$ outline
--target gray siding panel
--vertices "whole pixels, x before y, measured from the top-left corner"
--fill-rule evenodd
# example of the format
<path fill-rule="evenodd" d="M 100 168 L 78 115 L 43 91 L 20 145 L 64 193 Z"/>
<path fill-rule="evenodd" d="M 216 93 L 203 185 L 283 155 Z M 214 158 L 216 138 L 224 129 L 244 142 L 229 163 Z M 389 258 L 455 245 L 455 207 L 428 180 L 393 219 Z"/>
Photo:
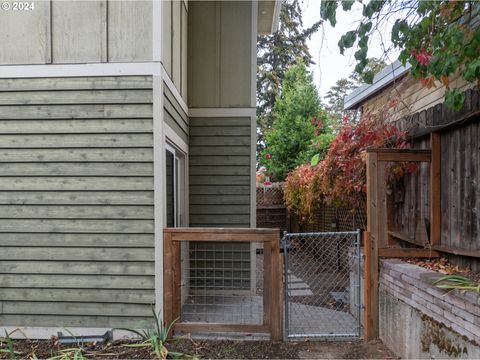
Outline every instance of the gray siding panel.
<path fill-rule="evenodd" d="M 233 226 L 246 227 L 250 226 L 250 190 L 251 171 L 250 158 L 251 154 L 250 135 L 250 118 L 192 118 L 190 125 L 190 182 L 190 226 Z"/>
<path fill-rule="evenodd" d="M 166 84 L 165 83 L 163 87 L 164 91 L 164 115 L 165 121 L 182 140 L 188 143 L 189 139 L 189 119 L 186 113 L 185 113 L 175 97 Z"/>
<path fill-rule="evenodd" d="M 154 303 L 154 262 L 152 92 L 151 77 L 102 77 L 43 79 L 0 79 L 0 241 L 0 301 L 2 305 L 1 324 L 15 326 L 74 326 L 95 327 L 134 326 L 151 315 L 150 304 Z"/>

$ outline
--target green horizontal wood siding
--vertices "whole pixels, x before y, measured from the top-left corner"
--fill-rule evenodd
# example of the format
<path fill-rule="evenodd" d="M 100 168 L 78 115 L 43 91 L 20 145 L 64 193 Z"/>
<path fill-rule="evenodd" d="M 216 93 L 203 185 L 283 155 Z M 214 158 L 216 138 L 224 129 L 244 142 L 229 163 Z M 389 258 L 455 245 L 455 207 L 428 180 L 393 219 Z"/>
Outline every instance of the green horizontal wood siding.
<path fill-rule="evenodd" d="M 40 79 L 0 79 L 0 324 L 7 326 L 71 326 L 94 327 L 133 326 L 150 317 L 154 294 L 153 136 L 152 78 L 145 76 L 119 77 L 48 78 Z"/>
<path fill-rule="evenodd" d="M 250 219 L 251 143 L 251 118 L 192 118 L 190 122 L 190 156 L 189 160 L 190 188 L 190 226 L 235 226 L 246 227 L 250 226 Z"/>
<path fill-rule="evenodd" d="M 180 105 L 177 98 L 175 96 L 170 90 L 165 83 L 163 87 L 164 93 L 164 120 L 169 127 L 187 144 L 189 140 L 189 118 Z"/>

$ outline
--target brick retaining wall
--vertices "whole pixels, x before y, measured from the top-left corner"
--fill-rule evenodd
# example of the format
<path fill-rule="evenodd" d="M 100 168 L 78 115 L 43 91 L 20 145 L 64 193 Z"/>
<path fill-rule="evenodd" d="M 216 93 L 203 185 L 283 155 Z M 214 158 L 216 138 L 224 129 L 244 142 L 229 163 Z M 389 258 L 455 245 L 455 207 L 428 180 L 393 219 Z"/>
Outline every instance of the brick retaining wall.
<path fill-rule="evenodd" d="M 459 348 L 465 349 L 470 348 L 470 354 L 480 352 L 480 295 L 473 292 L 447 291 L 435 287 L 432 283 L 443 274 L 395 259 L 385 259 L 381 261 L 380 282 L 380 325 L 382 338 L 382 329 L 388 347 L 389 337 L 395 337 L 395 331 L 401 331 L 402 324 L 386 324 L 390 322 L 405 322 L 405 329 L 412 327 L 407 323 L 412 319 L 405 319 L 390 312 L 402 309 L 406 315 L 405 304 L 419 312 L 418 317 L 419 321 L 425 322 L 427 318 L 442 325 L 442 330 L 449 334 L 449 340 L 453 345 L 455 341 L 463 343 Z M 431 334 L 420 333 L 424 331 L 432 331 L 430 327 L 422 325 L 417 337 L 420 337 L 419 347 L 425 346 L 424 339 L 432 338 Z M 415 354 L 422 355 L 422 349 L 410 349 L 409 354 Z M 405 334 L 405 342 L 413 342 L 407 340 L 410 334 Z M 399 304 L 395 299 L 401 300 L 404 304 Z M 414 346 L 411 344 L 402 344 L 406 346 Z M 385 312 L 385 307 L 390 308 Z M 461 336 L 456 337 L 455 333 Z M 427 352 L 423 348 L 423 353 Z"/>

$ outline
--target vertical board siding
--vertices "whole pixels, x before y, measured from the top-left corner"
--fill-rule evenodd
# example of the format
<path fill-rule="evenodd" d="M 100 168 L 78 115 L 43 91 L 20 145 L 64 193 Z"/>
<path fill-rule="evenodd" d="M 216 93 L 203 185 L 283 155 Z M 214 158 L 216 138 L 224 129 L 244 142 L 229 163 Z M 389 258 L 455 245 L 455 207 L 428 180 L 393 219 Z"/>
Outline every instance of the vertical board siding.
<path fill-rule="evenodd" d="M 24 11 L 16 11 L 12 9 L 6 10 L 1 9 L 0 34 L 0 41 L 3 51 L 0 52 L 0 64 L 43 64 L 51 62 L 51 26 L 50 1 L 33 1 L 34 6 L 34 10 Z M 13 2 L 7 1 L 6 3 L 13 7 Z"/>
<path fill-rule="evenodd" d="M 252 65 L 252 49 L 251 45 L 252 33 L 252 1 L 194 1 L 189 4 L 189 34 L 189 60 L 188 98 L 190 107 L 252 107 L 251 73 L 256 70 Z"/>
<path fill-rule="evenodd" d="M 153 49 L 152 46 L 153 16 L 152 18 L 153 5 L 152 1 L 137 0 L 135 1 L 108 1 L 108 61 L 113 62 L 146 61 L 151 61 Z"/>
<path fill-rule="evenodd" d="M 99 327 L 134 326 L 151 316 L 151 306 L 154 302 L 154 274 L 152 88 L 152 77 L 136 76 L 132 77 L 108 77 L 13 79 L 0 79 L 0 249 L 0 324 L 7 326 L 66 326 Z"/>
<path fill-rule="evenodd" d="M 52 57 L 52 63 L 59 63 L 94 62 L 102 62 L 106 61 L 107 11 L 107 1 L 66 1 L 52 0 Z"/>
<path fill-rule="evenodd" d="M 190 118 L 190 157 L 189 161 L 190 185 L 190 226 L 195 227 L 213 226 L 220 227 L 250 227 L 250 207 L 242 205 L 227 206 L 230 198 L 235 198 L 236 203 L 250 204 L 250 118 Z M 227 146 L 233 143 L 239 146 Z"/>
<path fill-rule="evenodd" d="M 27 64 L 74 63 L 135 62 L 152 61 L 153 47 L 152 37 L 153 33 L 153 0 L 77 0 L 73 1 L 53 0 L 20 2 L 6 1 L 11 7 L 7 10 L 1 10 L 0 33 L 0 42 L 5 50 L 0 53 L 0 64 L 6 65 Z M 23 7 L 28 4 L 34 6 L 28 10 L 13 10 L 17 6 Z"/>

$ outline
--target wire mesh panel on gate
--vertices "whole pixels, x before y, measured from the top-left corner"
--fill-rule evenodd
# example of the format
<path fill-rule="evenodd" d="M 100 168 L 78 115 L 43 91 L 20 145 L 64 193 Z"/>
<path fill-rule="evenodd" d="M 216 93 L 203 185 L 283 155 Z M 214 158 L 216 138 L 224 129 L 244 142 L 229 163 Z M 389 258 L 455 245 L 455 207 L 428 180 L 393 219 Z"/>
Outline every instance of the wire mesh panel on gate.
<path fill-rule="evenodd" d="M 285 328 L 288 337 L 355 337 L 360 336 L 360 245 L 359 232 L 335 232 L 333 233 L 308 233 L 286 234 L 283 239 L 285 262 Z"/>

